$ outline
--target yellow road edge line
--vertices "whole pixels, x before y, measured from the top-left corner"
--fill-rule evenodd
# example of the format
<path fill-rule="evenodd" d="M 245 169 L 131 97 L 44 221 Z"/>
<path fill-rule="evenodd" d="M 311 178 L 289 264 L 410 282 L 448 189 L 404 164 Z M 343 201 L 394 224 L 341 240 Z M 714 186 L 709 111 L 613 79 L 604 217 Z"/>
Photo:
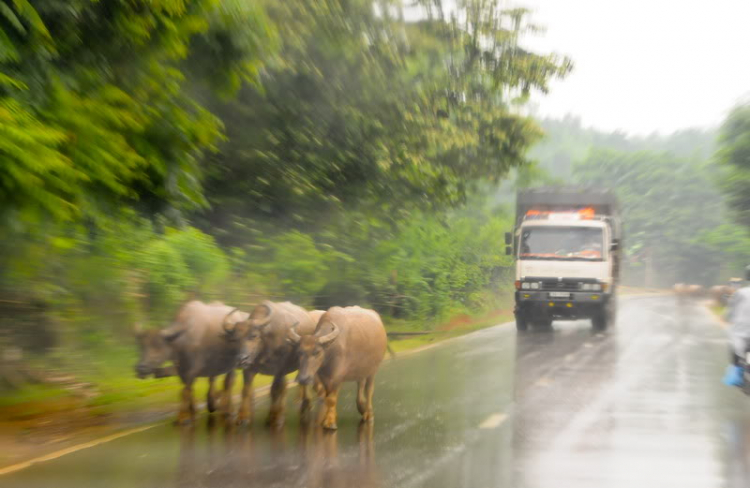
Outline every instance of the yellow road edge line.
<path fill-rule="evenodd" d="M 148 430 L 162 424 L 163 422 L 127 430 L 87 442 L 56 451 L 24 462 L 19 463 L 0 469 L 0 475 L 4 475 L 27 468 L 35 464 L 56 459 L 69 454 L 85 449 L 109 442 L 117 439 L 123 437 Z"/>
<path fill-rule="evenodd" d="M 164 420 L 148 425 L 130 429 L 72 446 L 41 456 L 25 461 L 4 467 L 0 468 L 0 476 L 8 474 L 31 467 L 32 465 L 57 459 L 63 456 L 113 441 L 126 436 L 142 432 L 169 422 L 168 420 Z M 267 396 L 270 391 L 270 384 L 260 388 L 255 393 L 255 398 L 261 398 Z M 296 383 L 289 386 L 289 388 L 295 387 Z"/>

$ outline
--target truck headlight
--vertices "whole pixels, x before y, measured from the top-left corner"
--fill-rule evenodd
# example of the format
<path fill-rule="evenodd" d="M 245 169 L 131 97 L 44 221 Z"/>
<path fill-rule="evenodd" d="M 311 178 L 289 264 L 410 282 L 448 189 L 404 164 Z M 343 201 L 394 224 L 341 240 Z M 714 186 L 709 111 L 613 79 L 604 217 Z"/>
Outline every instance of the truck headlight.
<path fill-rule="evenodd" d="M 524 289 L 529 289 L 530 287 L 530 283 L 526 282 L 524 282 L 521 284 L 521 288 Z"/>
<path fill-rule="evenodd" d="M 540 283 L 536 282 L 533 282 L 530 284 L 530 288 L 533 289 L 538 290 L 540 287 Z"/>
<path fill-rule="evenodd" d="M 597 283 L 582 283 L 581 286 L 581 290 L 584 291 L 601 291 L 602 289 L 602 285 Z"/>

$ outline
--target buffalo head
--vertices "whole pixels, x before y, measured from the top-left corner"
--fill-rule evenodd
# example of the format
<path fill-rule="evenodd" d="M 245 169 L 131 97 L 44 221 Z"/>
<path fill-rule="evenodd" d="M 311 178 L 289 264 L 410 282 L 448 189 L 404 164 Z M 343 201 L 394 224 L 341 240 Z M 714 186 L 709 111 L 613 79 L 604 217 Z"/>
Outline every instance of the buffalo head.
<path fill-rule="evenodd" d="M 236 312 L 240 311 L 235 308 L 226 315 L 222 325 L 224 330 L 226 339 L 232 341 L 247 339 L 258 335 L 259 331 L 266 327 L 271 321 L 273 317 L 273 309 L 270 302 L 267 301 L 260 304 L 246 320 L 237 320 Z"/>
<path fill-rule="evenodd" d="M 332 330 L 328 333 L 322 336 L 312 335 L 306 335 L 300 336 L 296 331 L 296 327 L 292 327 L 289 332 L 288 339 L 289 342 L 298 346 L 299 369 L 296 381 L 302 385 L 306 385 L 311 384 L 317 373 L 324 361 L 328 347 L 335 342 L 340 333 L 340 329 L 335 323 L 331 322 Z"/>
<path fill-rule="evenodd" d="M 140 358 L 135 368 L 138 378 L 145 378 L 154 373 L 162 364 L 171 359 L 173 350 L 171 343 L 184 332 L 184 329 L 179 327 L 172 327 L 161 330 L 144 330 L 137 326 L 135 331 L 136 337 L 140 351 Z"/>

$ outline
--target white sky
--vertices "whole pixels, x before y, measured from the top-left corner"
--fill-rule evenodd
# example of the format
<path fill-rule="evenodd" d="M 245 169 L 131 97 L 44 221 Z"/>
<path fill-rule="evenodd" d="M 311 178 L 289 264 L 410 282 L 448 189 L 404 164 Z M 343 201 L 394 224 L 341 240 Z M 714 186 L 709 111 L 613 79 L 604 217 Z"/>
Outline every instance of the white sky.
<path fill-rule="evenodd" d="M 620 129 L 630 133 L 645 134 L 656 131 L 666 133 L 689 127 L 705 127 L 719 124 L 730 108 L 750 93 L 750 0 L 508 0 L 534 10 L 533 21 L 546 27 L 546 33 L 526 40 L 525 44 L 535 49 L 569 55 L 575 63 L 574 71 L 564 80 L 553 83 L 549 95 L 536 97 L 539 115 L 561 117 L 568 113 L 580 116 L 584 124 L 607 130 Z"/>

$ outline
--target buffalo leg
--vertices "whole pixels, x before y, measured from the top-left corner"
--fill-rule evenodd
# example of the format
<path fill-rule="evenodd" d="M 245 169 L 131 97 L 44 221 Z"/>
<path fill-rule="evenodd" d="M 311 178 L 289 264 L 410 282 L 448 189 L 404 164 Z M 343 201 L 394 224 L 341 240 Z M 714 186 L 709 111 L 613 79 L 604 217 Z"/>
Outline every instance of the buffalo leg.
<path fill-rule="evenodd" d="M 216 410 L 216 405 L 215 382 L 215 378 L 216 377 L 212 376 L 208 378 L 208 382 L 209 386 L 207 396 L 207 410 L 212 413 Z"/>
<path fill-rule="evenodd" d="M 325 407 L 325 415 L 322 424 L 322 428 L 333 430 L 337 429 L 336 421 L 337 419 L 337 403 L 340 384 L 326 388 Z"/>
<path fill-rule="evenodd" d="M 183 424 L 189 424 L 194 420 L 195 414 L 195 407 L 193 397 L 193 392 L 192 388 L 194 380 L 192 379 L 186 381 L 182 391 L 180 411 L 178 415 L 178 423 Z"/>
<path fill-rule="evenodd" d="M 286 380 L 284 374 L 275 375 L 271 389 L 271 406 L 268 418 L 266 424 L 272 426 L 277 426 L 283 423 L 284 410 L 285 406 Z"/>
<path fill-rule="evenodd" d="M 256 372 L 245 369 L 243 372 L 243 383 L 241 403 L 237 420 L 238 425 L 252 422 L 254 403 L 254 394 L 252 385 Z"/>
<path fill-rule="evenodd" d="M 235 371 L 231 370 L 225 375 L 224 382 L 224 389 L 222 393 L 221 412 L 226 416 L 230 416 L 232 408 L 232 391 L 234 383 Z"/>
<path fill-rule="evenodd" d="M 316 375 L 313 381 L 313 385 L 312 388 L 317 395 L 318 397 L 323 398 L 325 395 L 325 388 L 317 375 Z"/>
<path fill-rule="evenodd" d="M 365 392 L 366 380 L 363 379 L 357 382 L 357 395 L 356 400 L 357 408 L 360 414 L 364 415 L 367 409 L 366 396 Z"/>
<path fill-rule="evenodd" d="M 374 420 L 374 416 L 372 402 L 374 391 L 374 375 L 367 378 L 365 384 L 366 408 L 365 412 L 362 413 L 363 419 L 366 423 Z"/>
<path fill-rule="evenodd" d="M 300 407 L 300 417 L 306 417 L 310 413 L 311 409 L 311 398 L 312 394 L 311 390 L 312 388 L 306 385 L 299 385 L 300 393 L 301 406 Z"/>

